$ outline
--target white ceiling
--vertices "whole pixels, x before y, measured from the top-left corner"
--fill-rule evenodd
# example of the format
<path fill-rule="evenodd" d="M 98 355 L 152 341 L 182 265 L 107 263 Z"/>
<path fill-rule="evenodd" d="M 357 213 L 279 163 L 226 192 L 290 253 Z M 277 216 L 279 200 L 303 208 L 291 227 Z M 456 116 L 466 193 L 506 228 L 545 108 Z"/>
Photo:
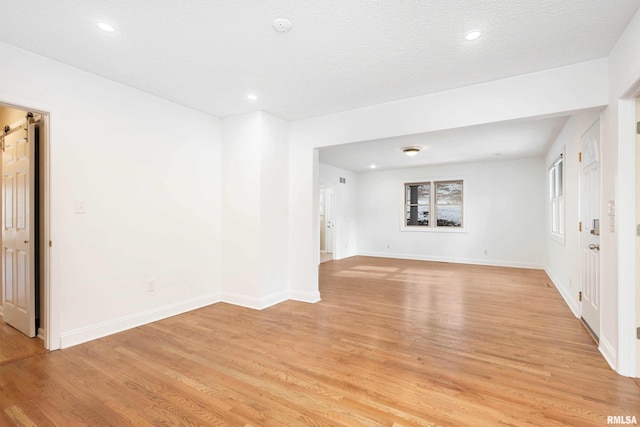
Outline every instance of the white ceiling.
<path fill-rule="evenodd" d="M 2 0 L 0 40 L 200 111 L 221 117 L 261 110 L 291 121 L 440 91 L 605 57 L 640 6 L 640 0 L 488 0 L 466 1 L 438 0 L 339 0 L 308 1 L 292 0 Z M 381 169 L 490 159 L 541 156 L 557 134 L 567 118 L 502 123 L 332 147 L 321 150 L 321 161 L 351 170 L 366 171 L 373 162 Z M 288 18 L 293 24 L 293 31 L 282 35 L 271 28 L 275 18 Z M 401 146 L 422 145 L 425 150 L 413 159 L 400 154 Z M 466 30 L 481 28 L 484 36 L 473 42 L 463 41 Z M 105 33 L 96 27 L 101 20 L 114 25 L 114 33 Z M 247 100 L 247 93 L 257 94 L 258 101 Z"/>
<path fill-rule="evenodd" d="M 392 169 L 449 163 L 535 157 L 544 155 L 561 130 L 569 117 L 560 117 L 535 120 L 520 120 L 497 123 L 412 135 L 320 148 L 320 162 L 356 172 L 370 171 L 372 164 L 376 165 L 375 170 Z M 415 156 L 409 157 L 402 152 L 403 147 L 418 146 L 423 150 Z"/>
<path fill-rule="evenodd" d="M 292 0 L 2 0 L 0 40 L 219 117 L 259 110 L 290 120 L 305 118 L 420 95 L 607 56 L 614 43 L 640 5 L 640 0 L 489 0 L 467 1 L 437 0 L 335 0 L 310 1 Z M 274 18 L 290 18 L 294 30 L 284 35 L 271 29 Z M 465 42 L 462 35 L 471 28 L 482 28 L 485 36 L 474 42 Z M 110 22 L 117 31 L 109 34 L 96 29 L 97 21 Z M 260 96 L 253 103 L 245 98 L 250 91 Z"/>

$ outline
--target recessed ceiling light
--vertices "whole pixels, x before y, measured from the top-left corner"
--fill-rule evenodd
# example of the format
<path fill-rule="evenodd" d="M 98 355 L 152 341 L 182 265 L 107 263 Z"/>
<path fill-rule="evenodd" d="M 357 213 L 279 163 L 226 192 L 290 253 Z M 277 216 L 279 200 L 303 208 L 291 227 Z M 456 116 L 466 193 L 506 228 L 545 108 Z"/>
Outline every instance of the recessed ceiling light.
<path fill-rule="evenodd" d="M 258 99 L 257 95 L 253 94 L 248 94 L 247 97 L 248 100 L 254 101 Z"/>
<path fill-rule="evenodd" d="M 98 22 L 97 25 L 100 29 L 106 32 L 114 32 L 115 29 L 114 28 L 111 24 L 104 22 Z"/>
<path fill-rule="evenodd" d="M 370 167 L 371 169 L 375 169 L 377 166 L 375 164 L 371 164 Z"/>
<path fill-rule="evenodd" d="M 421 150 L 421 148 L 416 146 L 411 146 L 413 147 L 406 147 L 402 148 L 403 153 L 409 156 L 414 156 L 418 154 Z"/>
<path fill-rule="evenodd" d="M 474 29 L 467 32 L 464 37 L 466 41 L 472 41 L 477 39 L 481 37 L 482 33 L 482 31 L 478 29 Z"/>

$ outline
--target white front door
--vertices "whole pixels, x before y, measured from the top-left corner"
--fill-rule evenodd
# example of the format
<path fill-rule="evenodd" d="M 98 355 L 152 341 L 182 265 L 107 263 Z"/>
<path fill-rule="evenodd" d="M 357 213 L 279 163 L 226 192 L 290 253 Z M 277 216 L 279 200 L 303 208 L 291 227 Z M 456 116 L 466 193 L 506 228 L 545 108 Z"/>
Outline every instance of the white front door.
<path fill-rule="evenodd" d="M 36 335 L 35 318 L 34 255 L 33 223 L 34 219 L 32 210 L 34 191 L 32 187 L 34 182 L 30 160 L 34 157 L 33 124 L 27 129 L 21 129 L 5 136 L 2 157 L 2 218 L 3 230 L 2 234 L 3 300 L 3 314 L 5 322 L 32 338 Z"/>
<path fill-rule="evenodd" d="M 600 137 L 600 122 L 598 119 L 581 138 L 582 159 L 581 164 L 580 195 L 580 216 L 582 224 L 581 240 L 582 300 L 581 304 L 583 320 L 598 338 L 600 333 L 600 212 L 600 176 L 599 159 Z"/>

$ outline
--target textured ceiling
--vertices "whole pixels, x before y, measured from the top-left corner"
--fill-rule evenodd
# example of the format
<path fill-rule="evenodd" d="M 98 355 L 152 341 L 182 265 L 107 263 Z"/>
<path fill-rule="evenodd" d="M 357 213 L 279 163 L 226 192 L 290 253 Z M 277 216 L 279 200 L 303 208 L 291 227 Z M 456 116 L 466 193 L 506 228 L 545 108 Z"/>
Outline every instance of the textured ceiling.
<path fill-rule="evenodd" d="M 326 147 L 320 149 L 320 162 L 357 172 L 371 170 L 371 164 L 376 165 L 376 170 L 391 169 L 450 163 L 534 157 L 543 156 L 560 132 L 569 117 L 560 117 L 535 120 L 519 120 L 453 129 L 441 131 Z M 403 147 L 416 146 L 421 148 L 421 152 L 413 157 L 409 157 L 402 152 Z"/>
<path fill-rule="evenodd" d="M 290 0 L 2 0 L 0 40 L 179 103 L 221 117 L 260 109 L 289 120 L 304 118 L 415 96 L 607 56 L 615 42 L 640 5 L 640 0 L 479 0 L 475 1 L 429 0 L 334 0 L 312 1 Z M 293 22 L 293 31 L 284 35 L 271 29 L 274 18 L 285 17 Z M 485 36 L 474 42 L 463 42 L 463 33 L 473 28 L 483 28 Z M 107 21 L 117 29 L 114 33 L 104 33 L 96 28 L 97 21 Z M 260 97 L 254 102 L 245 99 L 250 91 Z"/>

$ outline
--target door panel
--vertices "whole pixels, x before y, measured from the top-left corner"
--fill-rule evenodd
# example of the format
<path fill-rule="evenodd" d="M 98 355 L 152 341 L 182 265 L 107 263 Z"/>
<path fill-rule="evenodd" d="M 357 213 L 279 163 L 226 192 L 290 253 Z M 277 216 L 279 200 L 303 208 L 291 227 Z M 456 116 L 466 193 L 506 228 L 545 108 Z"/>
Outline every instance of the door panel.
<path fill-rule="evenodd" d="M 32 235 L 34 227 L 34 220 L 29 207 L 33 206 L 34 184 L 33 172 L 29 160 L 34 157 L 33 124 L 4 137 L 2 179 L 4 226 L 2 231 L 3 261 L 3 315 L 5 321 L 31 338 L 36 335 L 35 320 L 34 245 Z"/>
<path fill-rule="evenodd" d="M 600 124 L 599 119 L 581 138 L 582 155 L 580 189 L 580 217 L 583 225 L 581 236 L 582 294 L 582 317 L 595 335 L 599 337 L 600 329 L 600 232 L 600 176 L 599 159 L 600 137 Z"/>

